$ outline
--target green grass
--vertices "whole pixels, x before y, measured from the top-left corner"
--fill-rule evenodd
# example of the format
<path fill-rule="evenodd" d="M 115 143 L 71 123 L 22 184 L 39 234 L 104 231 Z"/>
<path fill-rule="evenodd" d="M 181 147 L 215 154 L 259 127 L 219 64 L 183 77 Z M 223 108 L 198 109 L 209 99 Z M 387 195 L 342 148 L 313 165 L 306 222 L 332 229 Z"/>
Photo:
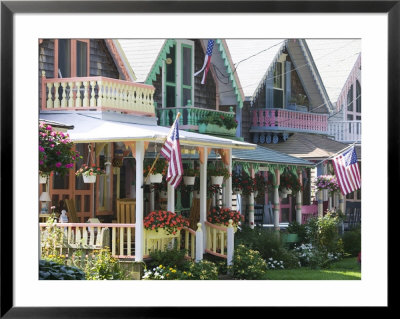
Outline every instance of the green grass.
<path fill-rule="evenodd" d="M 333 263 L 329 268 L 325 269 L 312 269 L 303 267 L 298 269 L 282 270 L 271 270 L 267 271 L 267 279 L 272 280 L 361 280 L 361 266 L 357 263 L 357 259 L 352 257 L 353 258 L 344 258 L 343 260 Z"/>

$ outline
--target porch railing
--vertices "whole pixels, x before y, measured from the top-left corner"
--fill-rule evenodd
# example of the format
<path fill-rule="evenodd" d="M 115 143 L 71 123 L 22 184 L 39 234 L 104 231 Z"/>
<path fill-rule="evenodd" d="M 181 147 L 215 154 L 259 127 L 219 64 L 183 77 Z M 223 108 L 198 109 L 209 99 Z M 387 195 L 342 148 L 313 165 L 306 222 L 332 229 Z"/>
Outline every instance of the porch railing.
<path fill-rule="evenodd" d="M 333 136 L 336 141 L 344 142 L 349 143 L 358 141 L 361 142 L 361 121 L 337 121 L 333 122 L 328 122 L 328 133 Z"/>
<path fill-rule="evenodd" d="M 153 98 L 155 87 L 143 84 L 103 77 L 51 78 L 53 79 L 46 79 L 43 73 L 42 77 L 41 110 L 111 110 L 142 115 L 155 116 L 155 111 Z"/>
<path fill-rule="evenodd" d="M 255 132 L 257 131 L 261 132 L 270 130 L 275 131 L 290 131 L 316 133 L 327 133 L 328 127 L 328 116 L 329 115 L 295 111 L 285 109 L 267 108 L 255 108 L 251 110 L 252 122 L 251 130 Z"/>
<path fill-rule="evenodd" d="M 110 247 L 112 256 L 119 258 L 134 258 L 134 248 L 135 224 L 98 223 L 56 223 L 55 226 L 60 228 L 64 228 L 63 243 L 63 248 L 68 249 L 85 249 L 90 250 Z M 40 223 L 41 235 L 41 240 L 46 234 L 46 223 Z M 109 233 L 109 229 L 111 229 L 111 239 Z"/>
<path fill-rule="evenodd" d="M 230 219 L 228 227 L 220 226 L 205 221 L 207 239 L 206 244 L 206 252 L 219 257 L 226 258 L 229 266 L 232 262 L 233 257 L 234 241 L 234 231 L 232 223 Z"/>
<path fill-rule="evenodd" d="M 221 115 L 222 116 L 234 118 L 235 114 L 232 110 L 228 112 L 209 109 L 200 108 L 192 106 L 187 106 L 183 107 L 163 108 L 157 108 L 157 115 L 159 118 L 159 122 L 161 126 L 171 126 L 175 119 L 178 112 L 180 112 L 181 116 L 179 119 L 179 123 L 181 127 L 186 125 L 186 129 L 198 130 L 199 122 L 211 114 Z"/>

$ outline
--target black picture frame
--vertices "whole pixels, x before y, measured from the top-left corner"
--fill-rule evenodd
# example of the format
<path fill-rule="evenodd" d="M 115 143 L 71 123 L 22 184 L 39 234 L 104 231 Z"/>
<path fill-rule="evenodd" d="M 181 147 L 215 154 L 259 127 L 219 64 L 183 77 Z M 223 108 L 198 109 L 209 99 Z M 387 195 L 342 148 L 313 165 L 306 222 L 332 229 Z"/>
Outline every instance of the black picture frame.
<path fill-rule="evenodd" d="M 1 160 L 1 199 L 1 241 L 0 245 L 1 261 L 1 311 L 0 316 L 6 318 L 122 318 L 167 317 L 171 318 L 186 317 L 188 313 L 194 315 L 193 310 L 179 307 L 134 308 L 128 307 L 119 308 L 109 307 L 14 307 L 13 296 L 13 255 L 11 242 L 13 225 L 12 215 L 13 205 L 13 183 L 13 122 L 13 17 L 15 13 L 116 13 L 137 12 L 150 13 L 211 12 L 215 13 L 236 12 L 257 13 L 255 12 L 276 13 L 388 13 L 388 111 L 390 115 L 388 119 L 388 161 L 390 174 L 388 174 L 388 201 L 389 207 L 395 197 L 396 187 L 389 188 L 399 177 L 398 171 L 399 155 L 399 99 L 400 85 L 399 77 L 400 67 L 399 63 L 400 29 L 400 1 L 290 1 L 278 0 L 275 1 L 97 1 L 94 7 L 92 1 L 75 1 L 72 6 L 70 1 L 1 1 Z M 226 309 L 214 309 L 214 314 L 226 313 Z"/>

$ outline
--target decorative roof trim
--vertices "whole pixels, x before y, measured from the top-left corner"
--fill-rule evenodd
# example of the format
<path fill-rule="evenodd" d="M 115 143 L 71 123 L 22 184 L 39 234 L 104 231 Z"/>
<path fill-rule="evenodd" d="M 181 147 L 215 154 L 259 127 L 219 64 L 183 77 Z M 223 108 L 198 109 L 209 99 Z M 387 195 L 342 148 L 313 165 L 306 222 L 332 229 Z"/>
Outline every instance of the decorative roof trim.
<path fill-rule="evenodd" d="M 250 99 L 250 101 L 254 101 L 258 96 L 258 95 L 263 87 L 270 73 L 274 71 L 273 68 L 274 64 L 279 58 L 279 57 L 284 50 L 285 46 L 286 48 L 287 38 L 282 44 L 279 50 L 272 61 L 267 70 L 262 78 L 253 94 L 253 95 Z"/>
<path fill-rule="evenodd" d="M 136 78 L 122 50 L 117 42 L 111 39 L 104 39 L 105 43 L 115 63 L 120 74 L 124 77 L 123 80 L 134 82 Z"/>
<path fill-rule="evenodd" d="M 170 48 L 177 42 L 173 39 L 169 39 L 164 42 L 164 43 L 149 73 L 146 78 L 145 83 L 146 84 L 152 84 L 152 82 L 156 80 L 156 77 L 160 72 L 162 68 L 163 61 L 166 59 L 166 55 L 170 52 Z"/>
<path fill-rule="evenodd" d="M 227 47 L 225 40 L 217 39 L 216 38 L 216 43 L 220 52 L 222 58 L 224 62 L 225 67 L 231 81 L 238 104 L 238 105 L 241 109 L 243 106 L 244 94 L 241 87 L 239 80 L 236 73 L 234 72 L 233 71 L 232 64 L 233 66 L 232 60 L 230 56 L 229 50 Z"/>

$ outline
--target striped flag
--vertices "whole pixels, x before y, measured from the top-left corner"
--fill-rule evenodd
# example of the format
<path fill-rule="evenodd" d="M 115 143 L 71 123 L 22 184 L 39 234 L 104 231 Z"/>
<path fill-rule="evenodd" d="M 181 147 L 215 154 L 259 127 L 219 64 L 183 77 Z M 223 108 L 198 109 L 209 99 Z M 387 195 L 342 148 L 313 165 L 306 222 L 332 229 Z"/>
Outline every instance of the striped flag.
<path fill-rule="evenodd" d="M 203 77 L 201 83 L 201 84 L 205 84 L 205 80 L 210 66 L 212 53 L 214 44 L 214 40 L 208 40 L 208 44 L 207 46 L 206 53 L 203 66 L 199 71 L 194 74 L 194 76 L 196 76 L 204 70 Z"/>
<path fill-rule="evenodd" d="M 179 138 L 179 132 L 178 119 L 176 119 L 170 131 L 167 136 L 167 138 L 161 150 L 161 154 L 169 163 L 166 181 L 175 188 L 179 185 L 182 179 L 183 171 Z"/>
<path fill-rule="evenodd" d="M 332 159 L 333 164 L 338 183 L 340 187 L 342 194 L 345 195 L 354 191 L 361 188 L 361 178 L 359 169 L 357 161 L 357 156 L 353 145 L 350 149 L 338 155 Z"/>

